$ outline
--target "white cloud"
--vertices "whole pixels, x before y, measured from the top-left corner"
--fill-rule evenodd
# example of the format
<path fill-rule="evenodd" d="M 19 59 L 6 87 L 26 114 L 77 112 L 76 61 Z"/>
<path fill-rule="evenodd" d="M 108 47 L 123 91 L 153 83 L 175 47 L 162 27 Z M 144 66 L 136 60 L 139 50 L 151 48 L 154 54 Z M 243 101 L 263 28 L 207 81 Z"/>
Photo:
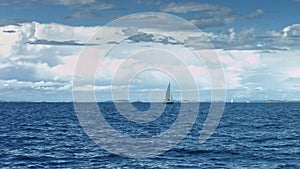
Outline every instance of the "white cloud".
<path fill-rule="evenodd" d="M 12 30 L 17 31 L 15 30 L 19 28 L 17 26 L 9 25 L 11 26 L 0 27 L 0 43 L 3 45 L 0 45 L 0 53 L 2 57 L 7 57 L 12 49 L 12 45 L 15 43 L 18 38 L 18 34 L 16 33 L 7 33 L 4 31 L 8 30 Z"/>
<path fill-rule="evenodd" d="M 205 34 L 214 46 L 214 48 L 218 49 L 233 50 L 250 50 L 254 49 L 254 50 L 258 49 L 258 44 L 260 44 L 258 40 L 255 37 L 255 29 L 253 28 L 245 28 L 240 31 L 241 32 L 236 32 L 234 28 L 228 28 L 228 29 L 221 32 L 217 34 L 215 33 L 207 33 Z M 193 41 L 193 38 L 189 40 Z M 200 38 L 196 38 L 195 40 L 199 39 Z M 192 43 L 197 43 L 195 42 L 189 42 Z"/>
<path fill-rule="evenodd" d="M 165 5 L 167 6 L 162 6 L 161 9 L 162 12 L 166 12 L 183 13 L 195 12 L 204 11 L 216 11 L 220 9 L 221 7 L 215 5 L 202 3 L 191 2 L 187 3 L 178 3 L 172 2 L 172 3 Z"/>
<path fill-rule="evenodd" d="M 69 6 L 70 5 L 83 5 L 95 3 L 95 0 L 83 0 L 79 1 L 69 0 L 55 0 L 52 2 L 54 2 L 58 4 Z"/>
<path fill-rule="evenodd" d="M 288 26 L 283 29 L 282 32 L 283 37 L 287 37 L 300 36 L 300 24 L 295 24 Z"/>
<path fill-rule="evenodd" d="M 215 11 L 217 12 L 209 12 L 212 13 L 209 17 L 197 17 L 190 20 L 192 23 L 196 25 L 199 29 L 203 29 L 213 27 L 225 26 L 226 25 L 234 22 L 240 18 L 238 15 L 232 14 L 224 15 L 220 14 L 219 15 L 220 11 Z M 212 14 L 215 13 L 217 14 Z"/>
<path fill-rule="evenodd" d="M 84 10 L 94 9 L 99 10 L 107 9 L 111 9 L 115 6 L 112 3 L 100 2 L 96 0 L 82 0 L 78 1 L 70 0 L 45 0 L 41 1 L 35 0 L 28 0 L 21 3 L 21 4 L 24 8 L 27 7 L 31 7 L 37 5 L 45 4 L 50 5 L 62 5 L 72 9 L 78 8 L 82 7 L 80 8 Z M 18 1 L 2 0 L 0 6 L 17 5 L 15 4 L 20 5 L 20 2 Z"/>
<path fill-rule="evenodd" d="M 262 38 L 268 43 L 270 43 L 274 45 L 275 46 L 280 46 L 285 48 L 289 48 L 294 47 L 299 48 L 300 32 L 300 24 L 295 24 L 288 26 L 279 31 L 272 30 L 267 32 L 267 34 L 268 36 Z"/>
<path fill-rule="evenodd" d="M 88 38 L 94 34 L 99 27 L 75 27 L 57 24 L 42 24 L 35 22 L 30 23 L 25 23 L 18 26 L 8 26 L 0 27 L 0 40 L 4 42 L 4 44 L 0 46 L 0 52 L 1 70 L 2 78 L 10 78 L 26 80 L 26 78 L 37 81 L 40 80 L 58 80 L 69 81 L 71 77 L 67 78 L 52 70 L 53 68 L 63 63 L 63 57 L 78 55 L 82 47 L 80 46 L 64 46 L 63 43 L 70 40 L 73 40 L 79 43 L 85 43 Z M 45 39 L 49 41 L 53 41 L 62 42 L 57 45 L 30 44 L 29 42 L 38 40 L 41 39 Z M 8 33 L 4 30 L 13 30 L 13 33 Z M 29 74 L 26 77 L 25 74 Z"/>
<path fill-rule="evenodd" d="M 82 10 L 83 11 L 89 11 L 93 9 L 96 10 L 101 10 L 110 9 L 114 8 L 114 4 L 110 3 L 102 2 L 99 3 L 99 1 L 93 0 L 82 0 L 78 1 L 70 0 L 49 0 L 48 3 L 58 5 L 62 5 L 66 6 L 70 8 L 78 8 Z"/>
<path fill-rule="evenodd" d="M 264 13 L 265 12 L 261 9 L 257 9 L 257 10 L 253 12 L 248 14 L 248 17 L 251 18 L 256 18 L 261 17 Z"/>
<path fill-rule="evenodd" d="M 75 26 L 70 26 L 52 23 L 53 24 L 42 24 L 35 22 L 28 24 L 33 27 L 31 32 L 33 32 L 32 38 L 59 41 L 75 40 L 81 43 L 85 43 L 88 39 L 90 37 L 95 34 L 95 32 L 100 28 L 98 27 L 93 27 Z"/>
<path fill-rule="evenodd" d="M 0 89 L 10 90 L 27 89 L 32 89 L 49 91 L 54 90 L 54 91 L 58 89 L 58 88 L 68 90 L 70 89 L 70 86 L 66 83 L 62 83 L 50 81 L 40 81 L 36 82 L 26 81 L 19 81 L 15 79 L 10 79 L 12 80 L 0 80 Z"/>
<path fill-rule="evenodd" d="M 185 2 L 177 3 L 173 2 L 161 7 L 161 11 L 163 12 L 180 13 L 184 13 L 182 14 L 194 12 L 196 14 L 190 15 L 193 16 L 190 20 L 191 22 L 201 29 L 204 28 L 212 27 L 223 26 L 229 23 L 231 23 L 239 19 L 240 17 L 236 14 L 235 14 L 233 10 L 227 7 L 210 4 L 195 2 Z"/>

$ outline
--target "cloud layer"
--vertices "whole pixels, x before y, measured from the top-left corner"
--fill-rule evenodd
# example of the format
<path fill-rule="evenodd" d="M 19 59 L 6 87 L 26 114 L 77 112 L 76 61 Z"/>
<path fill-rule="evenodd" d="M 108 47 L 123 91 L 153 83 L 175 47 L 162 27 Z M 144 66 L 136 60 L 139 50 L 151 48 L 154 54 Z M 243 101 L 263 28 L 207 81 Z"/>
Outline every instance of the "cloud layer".
<path fill-rule="evenodd" d="M 54 99 L 58 95 L 64 100 L 70 100 L 73 74 L 78 57 L 87 40 L 100 28 L 107 29 L 103 27 L 70 26 L 58 24 L 43 24 L 35 22 L 0 27 L 0 80 L 1 92 L 0 99 L 22 100 L 41 99 L 47 94 L 47 98 Z M 273 97 L 272 92 L 277 92 L 276 98 L 287 98 L 294 99 L 298 98 L 294 92 L 299 90 L 300 72 L 298 65 L 300 52 L 299 48 L 300 24 L 294 24 L 278 30 L 271 30 L 267 32 L 267 36 L 257 36 L 255 28 L 243 29 L 239 32 L 232 28 L 219 33 L 203 32 L 202 34 L 209 38 L 215 47 L 220 60 L 223 65 L 228 89 L 231 97 L 252 99 L 256 97 L 263 99 Z M 133 28 L 115 28 L 117 33 L 115 36 L 124 36 L 126 40 L 120 44 L 112 43 L 124 49 L 107 59 L 100 68 L 96 83 L 97 91 L 105 93 L 111 89 L 110 83 L 116 70 L 124 61 L 131 66 L 124 68 L 122 77 L 126 79 L 126 71 L 130 72 L 146 65 L 142 61 L 121 59 L 118 54 L 125 54 L 127 48 L 136 46 L 146 49 L 159 46 L 178 54 L 185 60 L 186 66 L 174 65 L 168 68 L 180 77 L 184 78 L 184 74 L 180 74 L 185 67 L 193 73 L 197 78 L 199 85 L 203 91 L 210 90 L 210 80 L 204 64 L 197 64 L 181 50 L 175 50 L 187 45 L 201 42 L 201 38 L 185 30 L 175 33 L 173 37 L 161 35 L 157 35 L 146 29 L 137 30 Z M 148 91 L 155 89 L 164 89 L 167 81 L 172 81 L 157 71 L 143 73 L 133 81 L 137 92 Z M 152 59 L 156 61 L 165 59 L 165 54 L 157 53 L 149 56 L 143 55 L 144 59 L 154 57 L 158 59 Z M 206 48 L 200 49 L 192 49 L 201 56 L 207 57 L 209 52 Z M 176 12 L 189 12 L 190 8 L 177 9 L 174 5 L 167 9 Z M 263 12 L 258 10 L 248 17 L 258 17 Z M 86 44 L 92 45 L 101 52 L 101 44 Z M 188 33 L 188 39 L 182 39 L 180 34 Z M 211 10 L 217 8 L 212 6 L 206 6 Z M 31 98 L 31 94 L 36 94 L 36 98 Z M 108 100 L 103 95 L 101 99 Z M 205 10 L 200 8 L 196 10 Z"/>

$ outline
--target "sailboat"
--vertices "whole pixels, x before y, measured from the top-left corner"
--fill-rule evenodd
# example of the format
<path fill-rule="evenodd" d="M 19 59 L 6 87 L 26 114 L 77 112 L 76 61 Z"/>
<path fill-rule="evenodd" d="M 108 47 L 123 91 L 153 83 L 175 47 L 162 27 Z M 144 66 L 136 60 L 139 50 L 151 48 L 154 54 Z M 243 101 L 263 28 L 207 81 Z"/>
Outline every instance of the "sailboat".
<path fill-rule="evenodd" d="M 173 104 L 173 102 L 174 104 L 173 99 L 170 91 L 171 87 L 169 82 L 167 89 L 165 97 L 165 99 L 164 103 L 167 104 Z"/>

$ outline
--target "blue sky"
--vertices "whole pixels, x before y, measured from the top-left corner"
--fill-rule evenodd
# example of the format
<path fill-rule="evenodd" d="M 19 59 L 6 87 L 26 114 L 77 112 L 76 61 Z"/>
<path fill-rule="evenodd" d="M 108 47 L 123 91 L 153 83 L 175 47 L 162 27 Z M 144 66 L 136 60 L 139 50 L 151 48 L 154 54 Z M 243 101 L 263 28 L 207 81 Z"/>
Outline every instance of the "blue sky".
<path fill-rule="evenodd" d="M 125 1 L 108 1 L 86 0 L 79 1 L 65 0 L 48 0 L 40 1 L 34 0 L 22 1 L 0 0 L 0 100 L 57 101 L 72 101 L 72 81 L 76 62 L 85 44 L 92 46 L 96 44 L 86 42 L 99 29 L 106 29 L 106 24 L 120 17 L 141 12 L 161 12 L 171 14 L 182 18 L 196 25 L 209 39 L 214 46 L 214 50 L 218 55 L 224 69 L 227 89 L 227 100 L 265 100 L 269 99 L 288 100 L 300 100 L 300 65 L 300 19 L 299 15 L 300 7 L 300 0 L 278 0 L 274 1 L 268 0 L 261 1 L 257 0 L 247 1 L 228 0 L 224 1 L 217 0 L 205 1 L 143 1 L 139 0 Z M 161 41 L 155 40 L 155 35 L 150 33 L 143 29 L 133 30 L 138 34 L 128 38 L 128 42 L 119 45 L 120 52 L 122 48 L 129 49 L 131 44 L 135 47 L 142 47 L 146 46 L 159 47 L 158 43 L 164 43 L 164 48 L 181 53 L 178 49 L 178 45 L 199 43 L 199 39 L 177 25 L 173 25 L 178 27 L 175 34 L 183 33 L 187 39 L 175 44 L 170 42 L 170 38 L 163 37 Z M 133 100 L 139 99 L 147 101 L 149 93 L 154 90 L 165 90 L 168 77 L 157 72 L 143 74 L 132 82 L 133 93 L 129 98 Z M 96 85 L 100 100 L 110 100 L 109 92 L 110 88 L 109 78 L 114 75 L 112 71 L 120 62 L 120 58 L 112 57 L 102 69 L 108 72 L 99 76 Z M 209 100 L 209 83 L 201 76 L 199 84 L 202 100 Z M 189 70 L 193 69 L 195 74 L 202 71 L 202 64 L 196 65 L 190 64 Z M 174 97 L 179 99 L 179 90 L 174 81 Z M 148 78 L 157 78 L 156 85 L 149 85 Z M 120 30 L 110 29 L 125 35 L 124 29 Z M 202 49 L 194 49 L 196 53 L 203 54 Z M 142 23 L 152 23 L 145 17 Z M 164 30 L 157 28 L 154 32 L 164 32 Z M 125 54 L 118 52 L 114 55 Z M 147 98 L 142 94 L 147 93 Z M 127 32 L 133 31 L 127 28 Z M 101 49 L 101 45 L 95 45 Z"/>
<path fill-rule="evenodd" d="M 190 20 L 205 15 L 205 13 L 198 12 L 197 10 L 189 12 L 169 11 L 166 9 L 169 4 L 175 3 L 180 6 L 184 6 L 184 4 L 207 4 L 214 5 L 220 8 L 228 8 L 232 10 L 229 15 L 234 16 L 238 22 L 234 22 L 224 25 L 224 27 L 228 27 L 233 26 L 237 29 L 249 26 L 254 26 L 263 31 L 271 29 L 280 29 L 284 26 L 287 26 L 299 22 L 299 18 L 297 17 L 299 9 L 299 2 L 296 0 L 278 0 L 274 1 L 266 0 L 262 1 L 256 0 L 250 2 L 232 0 L 222 1 L 218 0 L 204 1 L 140 1 L 136 0 L 128 1 L 98 1 L 94 0 L 76 1 L 61 0 L 47 1 L 37 1 L 33 0 L 23 1 L 9 1 L 3 0 L 0 5 L 1 13 L 1 24 L 3 25 L 11 23 L 30 22 L 35 21 L 43 23 L 57 23 L 69 25 L 81 25 L 90 26 L 103 25 L 119 17 L 130 14 L 141 12 L 167 12 L 184 18 Z M 253 16 L 254 20 L 247 19 L 247 15 L 255 13 L 259 8 L 263 11 L 261 15 Z M 222 29 L 214 29 L 218 31 Z M 261 17 L 262 14 L 265 17 Z"/>

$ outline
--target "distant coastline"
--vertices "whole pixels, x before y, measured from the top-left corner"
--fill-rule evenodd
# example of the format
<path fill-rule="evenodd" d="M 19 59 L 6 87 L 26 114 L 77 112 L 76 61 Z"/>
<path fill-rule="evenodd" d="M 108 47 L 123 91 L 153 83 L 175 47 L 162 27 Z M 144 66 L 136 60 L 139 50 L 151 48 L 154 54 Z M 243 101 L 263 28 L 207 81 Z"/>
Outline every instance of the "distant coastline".
<path fill-rule="evenodd" d="M 234 101 L 236 102 L 225 101 L 226 104 L 243 103 L 300 103 L 300 100 L 252 100 L 248 101 Z M 10 101 L 0 100 L 0 103 L 94 103 L 89 101 L 85 102 L 67 101 Z M 97 101 L 97 103 L 163 103 L 163 101 L 158 101 L 152 102 L 137 100 L 133 101 L 125 99 L 121 99 L 119 100 L 111 101 L 113 100 L 102 101 Z M 175 103 L 179 103 L 183 104 L 188 103 L 210 103 L 215 102 L 213 103 L 220 102 L 224 102 L 222 101 L 200 101 L 190 100 L 192 101 L 187 100 L 184 100 L 180 101 L 174 101 Z"/>

